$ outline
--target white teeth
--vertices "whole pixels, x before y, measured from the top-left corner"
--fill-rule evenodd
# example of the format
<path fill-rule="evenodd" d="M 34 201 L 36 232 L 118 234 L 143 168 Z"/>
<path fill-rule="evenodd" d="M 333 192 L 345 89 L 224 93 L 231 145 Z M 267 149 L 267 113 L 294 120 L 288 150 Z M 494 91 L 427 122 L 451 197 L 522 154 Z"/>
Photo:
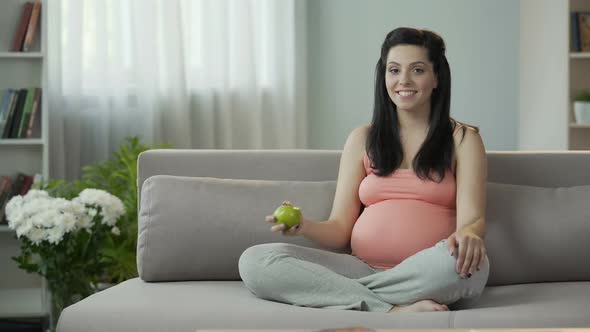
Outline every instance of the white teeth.
<path fill-rule="evenodd" d="M 408 96 L 413 95 L 417 92 L 415 91 L 398 91 L 398 94 L 402 96 Z"/>

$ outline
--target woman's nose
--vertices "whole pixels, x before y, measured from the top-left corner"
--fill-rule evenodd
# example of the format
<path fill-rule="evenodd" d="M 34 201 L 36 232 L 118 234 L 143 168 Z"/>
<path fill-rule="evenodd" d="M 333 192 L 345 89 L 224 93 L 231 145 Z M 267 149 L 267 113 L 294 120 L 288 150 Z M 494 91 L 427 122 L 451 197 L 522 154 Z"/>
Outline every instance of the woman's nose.
<path fill-rule="evenodd" d="M 406 74 L 400 74 L 398 83 L 401 85 L 407 85 L 409 82 L 409 80 Z"/>

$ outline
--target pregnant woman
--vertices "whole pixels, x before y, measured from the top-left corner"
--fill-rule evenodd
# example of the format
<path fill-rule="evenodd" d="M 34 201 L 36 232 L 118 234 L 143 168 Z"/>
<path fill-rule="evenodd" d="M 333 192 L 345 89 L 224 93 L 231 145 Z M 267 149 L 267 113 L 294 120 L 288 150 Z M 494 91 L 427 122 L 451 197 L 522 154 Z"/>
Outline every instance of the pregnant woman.
<path fill-rule="evenodd" d="M 461 299 L 476 298 L 482 293 L 489 275 L 489 264 L 484 243 L 487 165 L 484 144 L 477 128 L 460 123 L 450 117 L 451 76 L 443 39 L 434 32 L 409 28 L 397 28 L 386 35 L 376 67 L 374 111 L 371 124 L 355 128 L 349 135 L 343 148 L 332 210 L 327 221 L 315 221 L 302 216 L 300 225 L 286 230 L 282 224 L 273 226 L 271 230 L 288 236 L 303 235 L 330 251 L 282 243 L 257 244 L 245 250 L 239 259 L 239 272 L 244 283 L 253 294 L 261 298 L 306 307 L 383 312 L 447 311 L 449 305 Z M 351 254 L 335 252 L 350 247 Z M 267 222 L 275 223 L 273 215 L 265 217 Z"/>

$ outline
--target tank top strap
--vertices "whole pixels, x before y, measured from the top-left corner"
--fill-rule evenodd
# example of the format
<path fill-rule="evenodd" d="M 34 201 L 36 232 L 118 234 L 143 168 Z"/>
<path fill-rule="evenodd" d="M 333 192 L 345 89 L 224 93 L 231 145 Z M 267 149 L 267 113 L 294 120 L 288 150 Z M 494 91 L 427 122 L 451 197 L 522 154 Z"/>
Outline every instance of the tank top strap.
<path fill-rule="evenodd" d="M 463 128 L 463 125 L 458 122 L 454 122 L 456 123 L 455 131 L 454 129 L 453 135 L 454 137 L 457 133 L 457 131 L 458 133 L 460 129 Z"/>

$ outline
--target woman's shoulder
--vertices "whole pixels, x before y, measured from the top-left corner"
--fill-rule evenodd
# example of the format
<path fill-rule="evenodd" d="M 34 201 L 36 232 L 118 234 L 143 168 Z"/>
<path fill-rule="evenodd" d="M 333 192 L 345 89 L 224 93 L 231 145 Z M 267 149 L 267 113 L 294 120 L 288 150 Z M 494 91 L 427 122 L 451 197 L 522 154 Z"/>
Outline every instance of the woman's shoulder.
<path fill-rule="evenodd" d="M 363 162 L 363 164 L 366 160 L 364 159 L 367 158 L 366 144 L 368 136 L 371 126 L 371 124 L 365 124 L 357 127 L 352 130 L 351 135 L 357 136 L 359 150 L 358 148 L 359 157 Z"/>
<path fill-rule="evenodd" d="M 452 118 L 451 117 L 451 122 L 454 130 L 456 130 L 462 128 L 467 128 L 477 131 L 475 132 L 479 132 L 479 127 L 465 123 L 465 122 L 458 121 Z"/>
<path fill-rule="evenodd" d="M 460 143 L 463 139 L 468 129 L 475 131 L 477 134 L 479 131 L 479 127 L 461 122 L 451 118 L 451 121 L 453 129 L 453 135 L 454 137 L 458 137 L 457 133 L 461 132 L 462 133 L 460 136 L 459 141 Z"/>
<path fill-rule="evenodd" d="M 345 149 L 347 145 L 353 150 L 355 155 L 358 155 L 361 161 L 364 157 L 365 152 L 366 153 L 365 148 L 369 130 L 370 128 L 370 124 L 368 125 L 361 125 L 352 129 L 348 136 L 347 141 L 345 144 Z"/>
<path fill-rule="evenodd" d="M 359 139 L 363 143 L 365 143 L 367 139 L 371 126 L 371 124 L 364 124 L 357 127 L 352 130 L 351 134 L 355 134 Z"/>

